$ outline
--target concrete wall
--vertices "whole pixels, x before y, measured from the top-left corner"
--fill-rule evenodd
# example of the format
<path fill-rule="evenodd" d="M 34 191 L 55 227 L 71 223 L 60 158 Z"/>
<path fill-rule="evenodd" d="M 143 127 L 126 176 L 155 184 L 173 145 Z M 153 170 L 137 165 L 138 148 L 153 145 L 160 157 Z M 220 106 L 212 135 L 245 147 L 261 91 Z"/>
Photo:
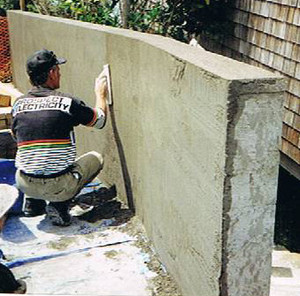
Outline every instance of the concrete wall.
<path fill-rule="evenodd" d="M 105 181 L 117 183 L 120 196 L 128 200 L 142 220 L 162 260 L 177 281 L 185 296 L 213 296 L 224 295 L 259 295 L 264 296 L 268 294 L 278 161 L 277 145 L 280 134 L 284 83 L 281 78 L 269 72 L 191 47 L 173 40 L 158 36 L 21 12 L 9 12 L 9 18 L 14 78 L 17 87 L 24 91 L 29 87 L 24 70 L 25 58 L 35 50 L 45 47 L 68 59 L 68 63 L 62 67 L 62 83 L 61 90 L 73 93 L 93 104 L 93 87 L 94 79 L 105 63 L 110 63 L 113 79 L 114 106 L 111 110 L 106 128 L 102 132 L 82 127 L 77 130 L 78 154 L 93 149 L 104 153 L 106 165 L 101 177 Z"/>

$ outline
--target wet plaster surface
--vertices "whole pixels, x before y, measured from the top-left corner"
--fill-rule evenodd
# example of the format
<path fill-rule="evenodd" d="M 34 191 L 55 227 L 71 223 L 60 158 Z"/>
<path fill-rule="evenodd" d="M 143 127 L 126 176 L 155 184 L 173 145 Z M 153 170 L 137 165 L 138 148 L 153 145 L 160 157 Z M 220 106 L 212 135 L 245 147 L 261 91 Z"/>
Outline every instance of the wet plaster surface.
<path fill-rule="evenodd" d="M 176 296 L 180 295 L 174 282 L 158 259 L 150 243 L 147 238 L 143 227 L 137 217 L 126 218 L 123 222 L 120 218 L 103 219 L 93 223 L 82 221 L 75 217 L 71 226 L 63 228 L 54 226 L 43 216 L 33 218 L 19 217 L 10 217 L 0 238 L 0 246 L 6 258 L 5 263 L 17 265 L 11 269 L 17 278 L 25 280 L 27 284 L 27 294 L 68 294 L 117 296 L 121 295 L 140 296 Z M 73 215 L 77 211 L 73 209 Z M 24 264 L 24 260 L 30 261 Z"/>
<path fill-rule="evenodd" d="M 273 251 L 272 258 L 272 271 L 270 292 L 270 296 L 300 296 L 300 253 L 293 253 L 289 251 L 284 248 L 277 248 Z"/>

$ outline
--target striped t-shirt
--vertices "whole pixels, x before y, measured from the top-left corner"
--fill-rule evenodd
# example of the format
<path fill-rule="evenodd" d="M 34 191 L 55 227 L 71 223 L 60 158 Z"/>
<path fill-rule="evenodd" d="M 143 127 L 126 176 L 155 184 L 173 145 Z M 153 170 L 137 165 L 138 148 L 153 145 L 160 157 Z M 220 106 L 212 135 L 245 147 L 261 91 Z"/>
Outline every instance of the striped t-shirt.
<path fill-rule="evenodd" d="M 25 173 L 37 175 L 49 175 L 63 171 L 74 163 L 76 156 L 76 148 L 73 127 L 81 124 L 101 129 L 105 123 L 105 113 L 99 108 L 91 108 L 86 106 L 84 102 L 67 94 L 41 87 L 35 87 L 25 95 L 17 99 L 12 110 L 13 121 L 12 126 L 12 130 L 17 140 L 18 148 L 16 158 L 16 166 Z"/>

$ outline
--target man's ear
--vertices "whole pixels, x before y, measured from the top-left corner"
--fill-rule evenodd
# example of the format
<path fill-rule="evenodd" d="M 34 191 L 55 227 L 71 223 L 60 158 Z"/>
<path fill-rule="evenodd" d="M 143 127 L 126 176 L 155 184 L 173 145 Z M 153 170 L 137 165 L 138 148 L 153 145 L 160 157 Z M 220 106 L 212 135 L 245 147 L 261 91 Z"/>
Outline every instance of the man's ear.
<path fill-rule="evenodd" d="M 51 68 L 48 75 L 48 78 L 52 80 L 53 79 L 53 75 L 55 70 L 54 68 Z"/>

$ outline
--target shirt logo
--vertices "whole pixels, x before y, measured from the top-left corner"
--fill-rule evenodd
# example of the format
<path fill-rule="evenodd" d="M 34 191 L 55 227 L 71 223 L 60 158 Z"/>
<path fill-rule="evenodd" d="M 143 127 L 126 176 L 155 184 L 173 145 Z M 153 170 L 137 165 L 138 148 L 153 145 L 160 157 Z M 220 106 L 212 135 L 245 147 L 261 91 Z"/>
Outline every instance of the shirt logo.
<path fill-rule="evenodd" d="M 48 110 L 54 110 L 61 111 L 66 113 L 70 113 L 70 109 L 72 101 L 72 99 L 70 98 L 55 96 L 49 96 L 47 97 L 23 98 L 18 100 L 14 105 L 12 115 L 14 116 L 20 113 L 27 112 L 39 111 Z"/>

